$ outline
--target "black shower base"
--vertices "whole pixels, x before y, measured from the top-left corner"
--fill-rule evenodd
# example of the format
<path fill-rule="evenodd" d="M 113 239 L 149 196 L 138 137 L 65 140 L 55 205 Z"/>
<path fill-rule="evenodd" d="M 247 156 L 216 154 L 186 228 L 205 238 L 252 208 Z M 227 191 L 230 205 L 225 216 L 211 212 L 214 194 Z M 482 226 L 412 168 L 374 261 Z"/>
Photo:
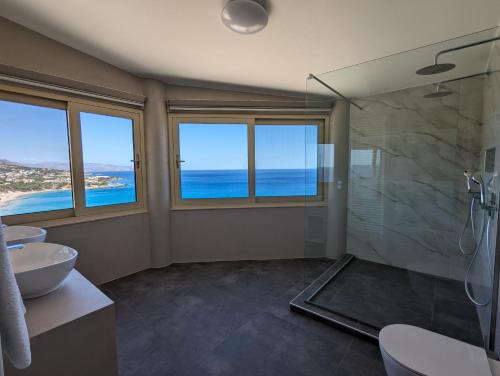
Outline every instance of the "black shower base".
<path fill-rule="evenodd" d="M 346 254 L 327 270 L 302 292 L 290 302 L 290 308 L 293 310 L 364 336 L 377 340 L 380 329 L 389 324 L 406 324 L 418 326 L 478 346 L 483 346 L 482 336 L 475 307 L 468 299 L 464 291 L 462 282 L 443 278 L 382 264 L 362 260 Z"/>

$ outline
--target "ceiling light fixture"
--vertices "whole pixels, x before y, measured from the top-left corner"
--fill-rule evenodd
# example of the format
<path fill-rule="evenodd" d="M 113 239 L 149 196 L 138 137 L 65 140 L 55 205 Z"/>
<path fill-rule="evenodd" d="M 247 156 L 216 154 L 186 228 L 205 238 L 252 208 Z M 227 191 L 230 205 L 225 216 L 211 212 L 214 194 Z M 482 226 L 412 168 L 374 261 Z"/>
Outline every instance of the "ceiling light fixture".
<path fill-rule="evenodd" d="M 268 11 L 260 4 L 254 0 L 229 0 L 221 12 L 221 18 L 224 24 L 233 31 L 243 34 L 252 34 L 258 32 L 264 28 L 265 28 L 268 22 Z"/>

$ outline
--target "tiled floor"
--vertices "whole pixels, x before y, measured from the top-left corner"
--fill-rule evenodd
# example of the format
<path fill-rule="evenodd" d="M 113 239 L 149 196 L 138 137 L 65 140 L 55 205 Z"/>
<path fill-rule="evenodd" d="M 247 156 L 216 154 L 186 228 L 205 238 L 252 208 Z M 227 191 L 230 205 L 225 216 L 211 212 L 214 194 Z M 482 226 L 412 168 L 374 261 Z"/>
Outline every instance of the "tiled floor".
<path fill-rule="evenodd" d="M 331 281 L 313 301 L 324 307 L 329 307 L 339 313 L 371 325 L 380 329 L 388 324 L 401 323 L 419 326 L 482 347 L 482 337 L 476 310 L 465 294 L 463 282 L 439 278 L 428 275 L 386 265 L 366 261 L 358 259 L 354 259 Z"/>
<path fill-rule="evenodd" d="M 179 264 L 160 269 L 146 271 L 103 285 L 102 289 L 116 302 L 117 313 L 118 351 L 120 375 L 208 375 L 268 376 L 275 375 L 299 376 L 346 375 L 385 375 L 377 345 L 290 311 L 287 303 L 329 266 L 331 261 L 319 260 L 289 260 Z"/>

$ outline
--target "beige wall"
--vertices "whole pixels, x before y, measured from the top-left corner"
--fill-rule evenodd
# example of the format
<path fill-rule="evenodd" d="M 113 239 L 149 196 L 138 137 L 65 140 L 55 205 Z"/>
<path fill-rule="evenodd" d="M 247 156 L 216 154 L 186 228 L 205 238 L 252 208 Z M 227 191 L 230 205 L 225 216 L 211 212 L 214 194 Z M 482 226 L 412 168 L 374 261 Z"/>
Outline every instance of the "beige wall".
<path fill-rule="evenodd" d="M 166 97 L 164 85 L 158 81 L 146 80 L 144 86 L 147 97 L 146 105 L 144 110 L 145 126 L 146 168 L 148 179 L 148 202 L 150 222 L 151 252 L 151 267 L 157 268 L 169 265 L 172 261 L 170 225 L 170 204 L 169 159 L 167 117 L 165 106 Z"/>
<path fill-rule="evenodd" d="M 274 208 L 180 210 L 171 212 L 172 262 L 181 262 L 227 260 L 272 259 L 304 257 L 305 212 L 303 207 L 287 208 Z M 271 101 L 297 99 L 278 96 L 201 88 L 167 85 L 167 100 L 174 100 L 244 101 L 248 100 Z"/>
<path fill-rule="evenodd" d="M 295 101 L 300 100 L 300 98 L 294 97 L 285 97 L 278 95 L 262 94 L 258 93 L 242 92 L 235 90 L 224 90 L 196 87 L 170 85 L 166 85 L 167 91 L 167 100 L 201 100 L 224 101 L 243 101 L 247 100 L 270 101 L 288 100 Z"/>
<path fill-rule="evenodd" d="M 142 96 L 142 80 L 137 77 L 114 66 L 103 62 L 95 58 L 28 29 L 4 18 L 0 17 L 0 65 L 26 71 L 68 80 L 85 85 L 92 85 L 99 87 Z"/>
<path fill-rule="evenodd" d="M 24 73 L 30 78 L 39 76 L 48 79 L 52 78 L 59 83 L 61 79 L 69 84 L 78 88 L 90 87 L 106 94 L 110 91 L 139 95 L 143 94 L 141 79 L 117 68 L 0 17 L 0 73 L 12 74 L 11 69 Z M 49 228 L 47 241 L 70 245 L 79 251 L 77 268 L 94 283 L 103 283 L 150 267 L 150 250 L 149 219 L 147 214 L 143 214 L 99 221 Z"/>
<path fill-rule="evenodd" d="M 304 257 L 304 208 L 257 208 L 251 209 L 172 211 L 170 217 L 171 235 L 158 242 L 156 236 L 154 258 L 160 261 L 154 266 L 162 266 L 165 260 L 175 262 Z M 0 17 L 0 73 L 15 74 L 29 78 L 40 77 L 51 82 L 62 83 L 79 88 L 88 88 L 106 94 L 113 92 L 141 96 L 149 86 L 140 78 Z M 99 284 L 151 267 L 151 220 L 158 221 L 146 213 L 130 216 L 49 228 L 48 241 L 65 244 L 73 247 L 79 251 L 78 270 L 93 282 Z M 165 85 L 167 99 L 252 100 L 290 100 L 285 97 L 170 85 Z M 165 127 L 164 121 L 154 115 L 146 117 L 145 130 L 151 135 L 150 140 L 158 139 L 157 145 L 146 144 L 152 150 L 163 150 L 166 140 L 158 138 L 167 136 L 157 127 Z M 165 163 L 158 164 L 156 153 L 148 153 L 146 164 L 159 167 L 147 170 L 168 174 Z M 150 172 L 148 182 L 156 187 L 158 176 Z M 150 201 L 149 206 L 159 205 L 168 207 L 168 201 L 154 202 Z M 167 190 L 164 197 L 168 197 Z"/>
<path fill-rule="evenodd" d="M 48 230 L 47 241 L 71 246 L 79 252 L 76 268 L 84 275 L 95 284 L 99 284 L 125 276 L 150 267 L 150 249 L 149 218 L 147 214 L 134 215 L 50 228 Z"/>
<path fill-rule="evenodd" d="M 296 208 L 274 208 L 181 210 L 172 212 L 172 238 L 173 262 L 179 262 L 230 260 L 273 259 L 304 257 L 304 208 L 298 207 Z"/>

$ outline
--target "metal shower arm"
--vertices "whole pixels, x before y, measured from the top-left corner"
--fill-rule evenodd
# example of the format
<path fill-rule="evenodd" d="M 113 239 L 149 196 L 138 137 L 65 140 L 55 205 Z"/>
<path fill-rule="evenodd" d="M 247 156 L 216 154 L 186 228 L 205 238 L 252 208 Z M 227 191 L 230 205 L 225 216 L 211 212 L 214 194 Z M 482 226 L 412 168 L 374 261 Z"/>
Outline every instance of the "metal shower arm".
<path fill-rule="evenodd" d="M 355 103 L 351 100 L 346 97 L 338 91 L 318 78 L 314 75 L 313 74 L 309 74 L 309 78 L 315 80 L 333 92 L 349 103 L 361 110 L 363 110 L 363 108 Z"/>
<path fill-rule="evenodd" d="M 451 52 L 472 47 L 483 44 L 493 42 L 499 40 L 500 40 L 500 36 L 498 37 L 490 38 L 488 39 L 460 46 L 440 51 L 435 56 L 435 65 L 437 65 L 439 56 Z"/>

